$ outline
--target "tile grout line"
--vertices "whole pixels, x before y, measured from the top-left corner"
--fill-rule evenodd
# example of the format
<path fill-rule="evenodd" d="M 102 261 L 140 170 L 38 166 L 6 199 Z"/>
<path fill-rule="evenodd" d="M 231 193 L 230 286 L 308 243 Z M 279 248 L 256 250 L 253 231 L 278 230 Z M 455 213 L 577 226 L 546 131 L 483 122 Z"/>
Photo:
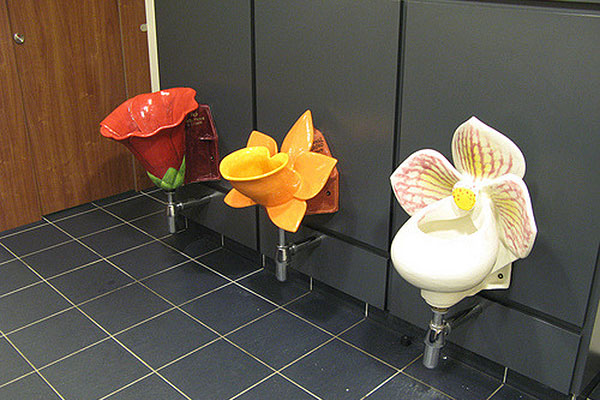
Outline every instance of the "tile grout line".
<path fill-rule="evenodd" d="M 99 398 L 98 400 L 104 400 L 122 391 L 151 376 L 156 374 L 154 372 L 150 372 L 121 387 Z"/>
<path fill-rule="evenodd" d="M 153 196 L 151 196 L 151 193 L 154 193 L 161 189 L 157 189 L 159 190 L 148 193 L 141 191 L 139 193 L 143 194 L 141 195 L 147 197 L 155 201 L 159 202 L 164 205 L 167 205 L 167 203 L 162 200 L 159 199 Z"/>
<path fill-rule="evenodd" d="M 402 372 L 404 371 L 410 366 L 418 360 L 423 356 L 423 353 L 421 353 L 407 364 L 399 370 Z"/>
<path fill-rule="evenodd" d="M 361 396 L 360 400 L 363 400 L 367 398 L 372 394 L 378 390 L 387 383 L 393 379 L 400 374 L 401 374 L 401 371 L 396 371 L 396 372 L 382 382 L 366 394 L 362 397 Z"/>
<path fill-rule="evenodd" d="M 37 368 L 21 351 L 4 333 L 4 332 L 0 330 L 1 335 L 18 353 L 30 366 L 39 377 L 58 395 L 60 399 L 65 400 L 65 399 L 55 387 L 45 378 Z"/>
<path fill-rule="evenodd" d="M 33 370 L 29 372 L 17 377 L 12 379 L 12 380 L 0 384 L 0 389 L 1 389 L 9 385 L 18 381 L 34 374 L 36 374 L 35 370 Z M 0 337 L 4 337 L 2 336 L 0 335 Z"/>
<path fill-rule="evenodd" d="M 491 400 L 495 395 L 497 393 L 504 387 L 504 383 L 502 383 L 485 399 L 487 400 Z"/>
<path fill-rule="evenodd" d="M 156 372 L 155 370 L 140 357 L 130 349 L 122 343 L 111 333 L 73 302 L 53 285 L 28 264 L 22 260 L 21 261 L 37 275 L 49 286 L 54 290 L 76 309 L 102 330 L 119 345 L 150 370 Z M 157 372 L 157 375 L 163 379 L 167 383 L 189 400 L 191 400 L 188 396 L 172 383 Z M 46 220 L 49 224 L 62 231 L 68 235 L 73 237 L 61 228 L 56 226 L 50 221 Z M 75 238 L 76 241 L 93 251 L 90 247 L 86 245 L 82 242 Z M 109 262 L 106 258 L 101 257 L 106 261 L 115 267 L 115 264 Z M 101 256 L 100 254 L 94 251 L 97 255 Z M 5 247 L 4 244 L 0 243 Z"/>
<path fill-rule="evenodd" d="M 228 400 L 233 400 L 246 393 L 257 386 L 271 378 L 277 375 L 277 373 L 276 372 L 272 372 L 272 373 L 268 375 L 252 385 L 246 388 L 242 391 L 229 398 Z"/>

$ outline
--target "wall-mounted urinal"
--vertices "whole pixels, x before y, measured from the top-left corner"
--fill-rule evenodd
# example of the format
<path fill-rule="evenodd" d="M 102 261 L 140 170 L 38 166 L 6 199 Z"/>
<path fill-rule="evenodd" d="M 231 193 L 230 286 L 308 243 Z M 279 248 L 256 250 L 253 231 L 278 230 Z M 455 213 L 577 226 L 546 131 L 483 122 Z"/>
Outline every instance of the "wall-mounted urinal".
<path fill-rule="evenodd" d="M 393 190 L 401 206 L 411 217 L 396 234 L 391 247 L 391 257 L 395 268 L 402 277 L 421 290 L 422 297 L 433 307 L 445 309 L 482 290 L 509 288 L 512 262 L 529 254 L 537 233 L 528 189 L 522 179 L 525 172 L 525 161 L 519 147 L 500 133 L 473 117 L 457 128 L 452 141 L 452 154 L 456 169 L 437 151 L 429 149 L 418 151 L 407 158 L 390 177 Z"/>
<path fill-rule="evenodd" d="M 309 201 L 316 198 L 318 202 L 310 207 L 312 213 L 335 212 L 338 207 L 337 201 L 338 197 L 336 159 L 332 157 L 321 133 L 314 129 L 311 111 L 307 110 L 295 123 L 286 136 L 279 153 L 277 143 L 271 137 L 257 131 L 252 132 L 247 143 L 247 147 L 236 151 L 223 158 L 220 167 L 221 175 L 230 182 L 233 188 L 225 198 L 225 203 L 234 208 L 240 208 L 258 204 L 264 207 L 271 221 L 278 227 L 289 232 L 296 232 L 309 208 Z M 320 195 L 327 184 L 332 182 L 333 186 L 324 192 L 324 197 L 331 197 L 333 201 L 318 200 Z"/>
<path fill-rule="evenodd" d="M 530 254 L 537 232 L 528 190 L 522 179 L 525 172 L 525 161 L 519 147 L 500 133 L 473 117 L 457 128 L 452 139 L 452 154 L 456 169 L 437 151 L 429 149 L 418 151 L 407 158 L 390 177 L 394 193 L 401 206 L 411 217 L 399 230 L 391 244 L 391 258 L 396 271 L 407 281 L 421 290 L 421 295 L 432 308 L 433 314 L 425 340 L 423 363 L 427 368 L 435 368 L 450 328 L 479 315 L 484 307 L 480 303 L 466 312 L 446 319 L 448 309 L 466 297 L 487 289 L 507 289 L 510 284 L 512 262 Z"/>
<path fill-rule="evenodd" d="M 174 190 L 183 184 L 219 179 L 218 164 L 218 139 L 208 104 L 200 106 L 195 100 L 196 92 L 190 88 L 173 88 L 152 93 L 138 95 L 124 102 L 100 123 L 100 134 L 124 144 L 142 165 L 153 183 L 166 191 L 168 199 L 167 212 L 170 233 L 176 230 L 175 218 L 178 212 L 192 203 L 176 203 L 173 198 Z M 193 204 L 202 204 L 201 199 Z"/>
<path fill-rule="evenodd" d="M 274 139 L 257 131 L 252 132 L 247 143 L 247 147 L 236 151 L 225 157 L 220 164 L 220 171 L 223 178 L 229 180 L 233 188 L 225 198 L 225 203 L 234 208 L 240 208 L 259 204 L 264 207 L 270 220 L 279 228 L 279 241 L 275 258 L 276 277 L 280 281 L 285 281 L 287 276 L 287 268 L 294 254 L 314 248 L 320 243 L 323 235 L 310 238 L 300 243 L 287 243 L 286 238 L 286 231 L 296 233 L 305 215 L 337 212 L 339 205 L 339 176 L 336 165 L 338 160 L 333 158 L 322 133 L 314 128 L 311 111 L 307 110 L 294 124 L 283 141 L 280 153 Z"/>

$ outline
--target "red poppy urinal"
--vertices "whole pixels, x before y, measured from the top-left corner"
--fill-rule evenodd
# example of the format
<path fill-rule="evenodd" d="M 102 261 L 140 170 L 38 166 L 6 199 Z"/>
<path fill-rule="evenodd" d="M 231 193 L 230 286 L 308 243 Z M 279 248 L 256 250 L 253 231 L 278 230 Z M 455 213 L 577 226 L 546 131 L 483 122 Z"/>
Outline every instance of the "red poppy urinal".
<path fill-rule="evenodd" d="M 113 139 L 123 144 L 131 151 L 146 170 L 153 183 L 164 190 L 172 191 L 184 183 L 219 179 L 218 162 L 217 137 L 209 107 L 205 105 L 198 105 L 194 98 L 196 93 L 192 88 L 174 88 L 151 93 L 138 95 L 124 102 L 102 121 L 100 131 L 103 136 Z"/>

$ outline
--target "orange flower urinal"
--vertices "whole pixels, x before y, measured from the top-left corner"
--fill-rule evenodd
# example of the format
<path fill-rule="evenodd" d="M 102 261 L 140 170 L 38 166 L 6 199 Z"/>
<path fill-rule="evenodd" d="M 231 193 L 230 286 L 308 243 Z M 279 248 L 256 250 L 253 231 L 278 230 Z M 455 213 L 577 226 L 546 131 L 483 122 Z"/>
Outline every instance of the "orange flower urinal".
<path fill-rule="evenodd" d="M 247 143 L 247 147 L 231 153 L 221 161 L 220 170 L 222 177 L 231 183 L 233 188 L 225 198 L 225 203 L 234 208 L 240 208 L 258 204 L 264 206 L 271 221 L 278 227 L 290 232 L 296 232 L 307 211 L 307 201 L 316 197 L 330 181 L 330 177 L 337 177 L 336 165 L 337 160 L 329 156 L 329 152 L 320 132 L 316 132 L 313 126 L 311 113 L 308 109 L 294 124 L 283 141 L 281 152 L 278 152 L 277 143 L 269 136 L 257 131 L 252 132 Z M 312 151 L 316 135 L 320 145 L 321 153 Z M 337 202 L 334 208 L 326 211 L 337 211 Z M 337 191 L 333 197 L 337 199 Z M 312 212 L 318 214 L 318 209 Z"/>

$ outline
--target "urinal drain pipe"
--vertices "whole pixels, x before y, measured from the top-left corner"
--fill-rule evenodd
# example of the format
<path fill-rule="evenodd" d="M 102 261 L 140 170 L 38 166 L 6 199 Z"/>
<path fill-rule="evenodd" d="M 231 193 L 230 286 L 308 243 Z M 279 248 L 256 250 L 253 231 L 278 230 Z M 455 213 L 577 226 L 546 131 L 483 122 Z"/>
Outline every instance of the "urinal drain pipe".
<path fill-rule="evenodd" d="M 176 233 L 178 229 L 177 224 L 178 217 L 183 210 L 206 204 L 215 198 L 223 196 L 223 193 L 216 191 L 208 195 L 198 199 L 190 199 L 184 202 L 175 202 L 174 197 L 174 191 L 165 191 L 167 198 L 167 208 L 166 212 L 167 216 L 167 221 L 169 233 Z"/>
<path fill-rule="evenodd" d="M 445 319 L 444 317 L 449 309 L 432 308 L 433 316 L 429 324 L 429 329 L 425 337 L 425 347 L 423 357 L 423 365 L 427 368 L 432 369 L 438 366 L 440 352 L 445 344 L 447 335 L 455 328 L 480 315 L 489 304 L 490 303 L 478 303 L 468 309 L 464 310 Z"/>
<path fill-rule="evenodd" d="M 277 280 L 284 283 L 287 279 L 287 269 L 292 260 L 292 256 L 300 252 L 309 250 L 317 247 L 325 236 L 323 234 L 313 237 L 307 239 L 298 243 L 294 243 L 290 244 L 286 242 L 285 230 L 278 228 L 278 241 L 277 250 L 275 258 L 275 272 Z"/>

